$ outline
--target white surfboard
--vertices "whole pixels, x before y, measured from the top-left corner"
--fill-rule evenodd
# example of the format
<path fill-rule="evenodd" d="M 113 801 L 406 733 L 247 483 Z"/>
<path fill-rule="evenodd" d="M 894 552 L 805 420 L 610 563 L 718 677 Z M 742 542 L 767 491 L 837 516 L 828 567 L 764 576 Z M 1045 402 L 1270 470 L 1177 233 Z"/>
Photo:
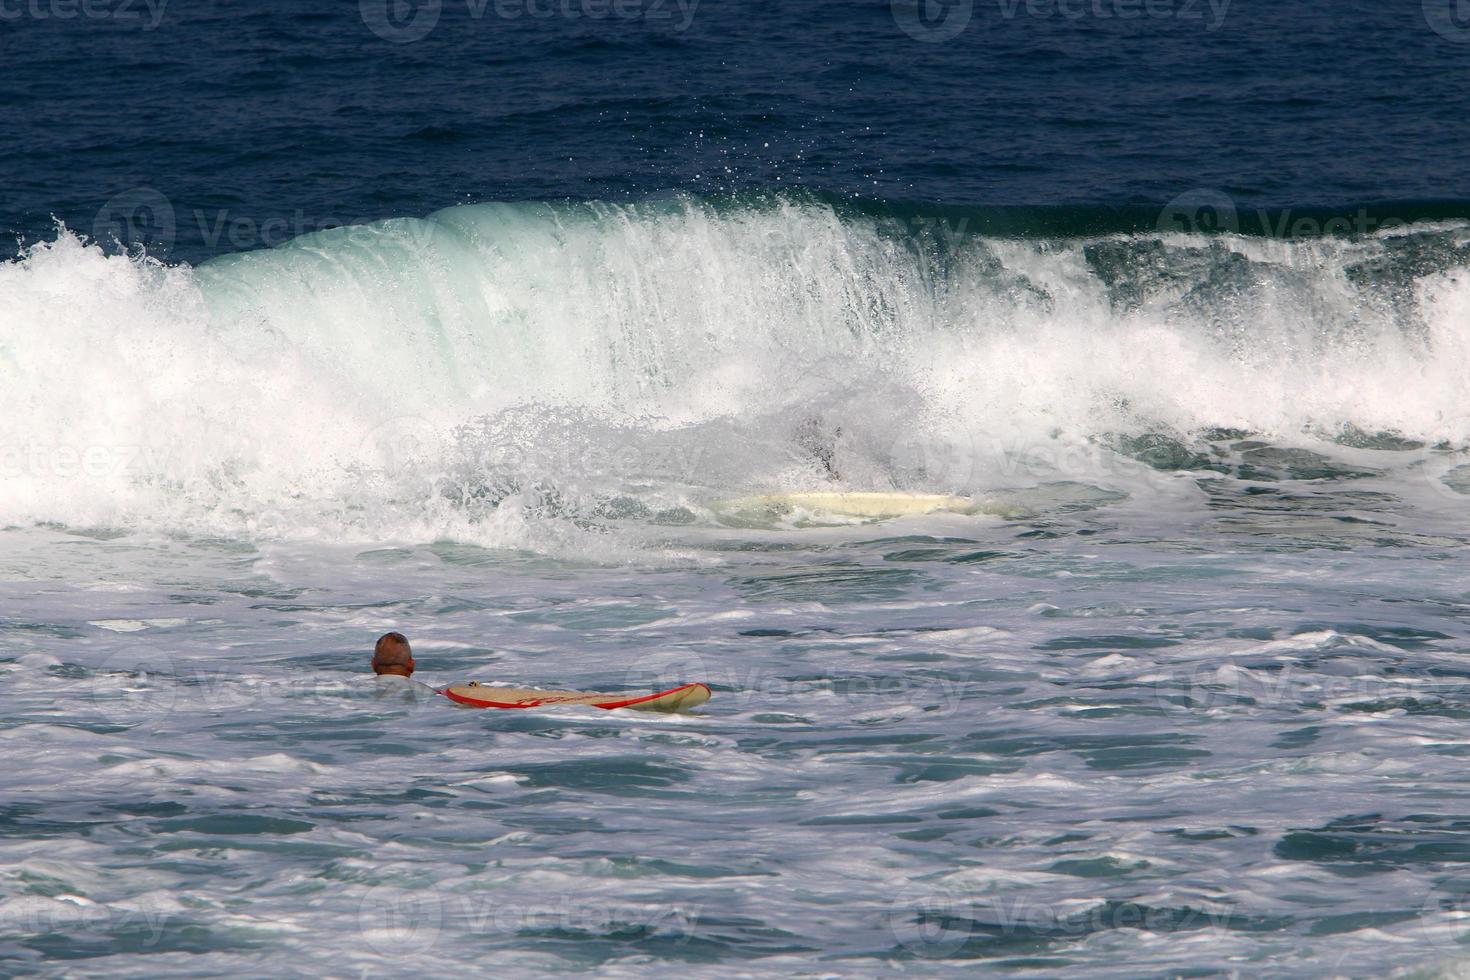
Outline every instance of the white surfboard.
<path fill-rule="evenodd" d="M 758 495 L 718 502 L 715 510 L 731 514 L 766 515 L 778 518 L 798 516 L 803 512 L 816 516 L 872 520 L 943 512 L 964 514 L 977 513 L 985 503 L 969 496 L 893 491 L 803 491 Z"/>

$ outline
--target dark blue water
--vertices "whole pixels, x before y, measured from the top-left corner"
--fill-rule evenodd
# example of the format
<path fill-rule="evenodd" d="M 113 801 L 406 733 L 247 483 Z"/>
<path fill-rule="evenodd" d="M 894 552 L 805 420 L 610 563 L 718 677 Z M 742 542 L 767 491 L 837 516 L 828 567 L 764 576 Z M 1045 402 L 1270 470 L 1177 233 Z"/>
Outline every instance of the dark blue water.
<path fill-rule="evenodd" d="M 1180 195 L 1226 200 L 1249 217 L 1258 208 L 1355 214 L 1358 205 L 1377 204 L 1376 217 L 1465 214 L 1470 189 L 1470 25 L 1451 0 L 1310 4 L 1244 0 L 979 0 L 747 2 L 708 0 L 364 0 L 359 4 L 145 0 L 10 0 L 0 12 L 1 171 L 0 222 L 7 248 L 52 236 L 56 219 L 79 231 L 148 245 L 153 255 L 190 260 L 278 243 L 304 231 L 482 201 L 571 198 L 623 200 L 676 191 L 705 196 L 800 187 L 844 198 L 976 208 L 1028 207 L 1029 221 L 1109 223 L 1137 224 Z"/>

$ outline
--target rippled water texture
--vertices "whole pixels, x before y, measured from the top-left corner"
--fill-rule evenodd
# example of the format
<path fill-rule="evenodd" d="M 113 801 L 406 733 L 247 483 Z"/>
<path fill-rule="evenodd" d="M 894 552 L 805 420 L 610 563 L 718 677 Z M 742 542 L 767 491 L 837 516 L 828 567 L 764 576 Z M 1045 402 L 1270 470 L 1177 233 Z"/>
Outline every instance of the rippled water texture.
<path fill-rule="evenodd" d="M 1051 493 L 1028 517 L 933 515 L 877 525 L 759 531 L 697 527 L 661 531 L 676 558 L 616 569 L 450 543 L 374 550 L 22 529 L 4 532 L 4 742 L 2 951 L 12 970 L 146 975 L 211 972 L 602 968 L 632 975 L 672 967 L 714 974 L 1003 968 L 1126 976 L 1187 970 L 1282 975 L 1376 972 L 1451 958 L 1460 947 L 1469 819 L 1462 763 L 1470 684 L 1464 656 L 1463 499 L 1408 476 L 1238 482 L 1234 476 L 1162 475 L 1123 500 Z M 716 696 L 694 714 L 673 717 L 578 709 L 515 714 L 374 699 L 364 667 L 371 636 L 390 627 L 410 634 L 425 681 L 499 680 L 613 690 L 705 678 Z M 1382 466 L 1403 454 L 1367 451 Z"/>

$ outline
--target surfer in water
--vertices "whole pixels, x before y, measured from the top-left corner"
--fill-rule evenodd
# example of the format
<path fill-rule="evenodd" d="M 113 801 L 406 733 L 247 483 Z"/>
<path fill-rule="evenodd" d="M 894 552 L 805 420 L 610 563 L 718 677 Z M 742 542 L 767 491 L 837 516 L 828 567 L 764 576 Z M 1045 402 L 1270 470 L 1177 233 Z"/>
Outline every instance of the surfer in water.
<path fill-rule="evenodd" d="M 397 697 L 412 700 L 420 700 L 435 695 L 433 689 L 411 679 L 415 666 L 410 645 L 403 633 L 389 632 L 380 637 L 376 643 L 372 660 L 372 668 L 375 674 L 376 694 L 380 697 Z"/>

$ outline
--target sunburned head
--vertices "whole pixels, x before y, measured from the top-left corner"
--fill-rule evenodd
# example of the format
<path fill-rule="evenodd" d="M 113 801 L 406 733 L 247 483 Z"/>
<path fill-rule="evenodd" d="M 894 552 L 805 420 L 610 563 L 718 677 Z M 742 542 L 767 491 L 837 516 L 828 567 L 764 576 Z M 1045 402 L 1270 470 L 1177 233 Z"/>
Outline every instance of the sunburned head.
<path fill-rule="evenodd" d="M 396 675 L 406 677 L 411 676 L 415 666 L 410 646 L 406 638 L 401 633 L 390 632 L 379 638 L 376 644 L 372 663 L 372 667 L 376 675 Z"/>

